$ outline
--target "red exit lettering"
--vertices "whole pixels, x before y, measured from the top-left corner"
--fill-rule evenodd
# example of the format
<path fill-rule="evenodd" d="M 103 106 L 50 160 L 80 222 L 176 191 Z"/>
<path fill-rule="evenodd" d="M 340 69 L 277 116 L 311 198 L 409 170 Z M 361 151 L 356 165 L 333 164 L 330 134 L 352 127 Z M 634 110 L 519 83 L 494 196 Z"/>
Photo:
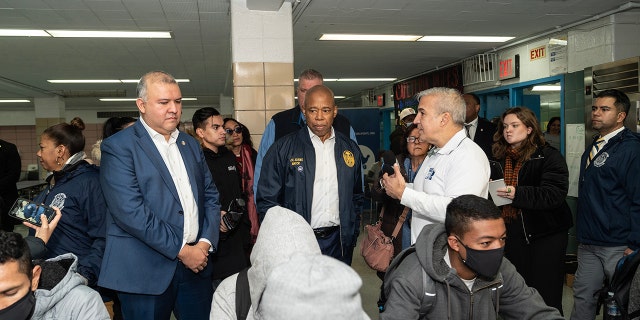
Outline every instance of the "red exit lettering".
<path fill-rule="evenodd" d="M 508 60 L 504 60 L 500 61 L 499 78 L 504 78 L 508 77 L 512 74 L 513 70 L 512 59 L 506 59 Z"/>
<path fill-rule="evenodd" d="M 530 50 L 530 60 L 534 60 L 538 59 L 543 58 L 546 56 L 546 47 L 544 46 L 542 47 L 535 48 Z"/>

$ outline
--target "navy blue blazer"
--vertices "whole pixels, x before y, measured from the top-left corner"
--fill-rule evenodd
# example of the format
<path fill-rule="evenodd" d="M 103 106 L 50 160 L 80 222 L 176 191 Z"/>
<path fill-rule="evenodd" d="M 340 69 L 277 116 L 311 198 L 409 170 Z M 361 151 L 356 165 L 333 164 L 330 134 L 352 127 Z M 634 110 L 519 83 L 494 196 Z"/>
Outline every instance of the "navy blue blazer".
<path fill-rule="evenodd" d="M 107 219 L 107 233 L 106 246 L 99 281 L 100 286 L 129 293 L 150 294 L 160 294 L 168 287 L 174 275 L 178 262 L 177 256 L 181 248 L 183 239 L 183 211 L 176 188 L 169 171 L 150 136 L 140 121 L 134 125 L 104 140 L 101 145 L 102 154 L 100 176 L 102 188 L 109 212 Z M 180 132 L 177 141 L 177 145 L 184 161 L 195 200 L 198 206 L 198 220 L 199 226 L 198 239 L 207 238 L 215 251 L 219 237 L 220 208 L 218 193 L 198 142 L 187 134 Z M 208 268 L 198 274 L 210 278 L 212 268 Z"/>
<path fill-rule="evenodd" d="M 485 119 L 478 116 L 478 126 L 473 140 L 477 143 L 486 154 L 488 159 L 493 159 L 492 150 L 493 138 L 495 133 L 497 129 L 496 125 Z"/>

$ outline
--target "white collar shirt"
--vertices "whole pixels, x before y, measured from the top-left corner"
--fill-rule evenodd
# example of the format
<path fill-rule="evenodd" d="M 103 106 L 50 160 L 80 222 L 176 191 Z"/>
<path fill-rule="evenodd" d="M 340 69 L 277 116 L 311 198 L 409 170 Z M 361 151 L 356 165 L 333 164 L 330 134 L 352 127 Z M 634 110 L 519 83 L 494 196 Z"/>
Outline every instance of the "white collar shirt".
<path fill-rule="evenodd" d="M 198 207 L 194 197 L 189 178 L 183 159 L 177 145 L 177 138 L 179 134 L 178 128 L 172 132 L 168 141 L 166 140 L 164 136 L 148 126 L 140 116 L 140 121 L 151 137 L 165 164 L 171 176 L 177 191 L 181 205 L 183 209 L 184 224 L 183 231 L 183 246 L 188 243 L 196 242 L 199 229 L 198 220 Z"/>
<path fill-rule="evenodd" d="M 476 131 L 477 131 L 478 125 L 478 117 L 475 118 L 475 119 L 468 123 L 465 123 L 465 127 L 468 126 L 469 136 L 471 140 L 474 140 Z"/>
<path fill-rule="evenodd" d="M 339 215 L 339 201 L 337 171 L 335 156 L 335 133 L 333 128 L 331 128 L 331 136 L 323 142 L 307 127 L 315 153 L 315 160 L 316 164 L 315 168 L 311 209 L 311 228 L 316 228 L 336 226 L 340 224 Z"/>

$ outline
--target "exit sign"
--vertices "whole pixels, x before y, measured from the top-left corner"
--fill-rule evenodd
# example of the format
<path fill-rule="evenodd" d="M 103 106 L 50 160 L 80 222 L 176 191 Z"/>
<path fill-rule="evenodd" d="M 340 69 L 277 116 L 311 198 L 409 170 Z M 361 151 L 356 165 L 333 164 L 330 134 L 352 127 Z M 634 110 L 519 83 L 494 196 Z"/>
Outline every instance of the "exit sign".
<path fill-rule="evenodd" d="M 504 80 L 519 77 L 519 56 L 517 53 L 516 55 L 508 56 L 503 59 L 499 60 L 499 80 Z"/>
<path fill-rule="evenodd" d="M 546 57 L 546 46 L 542 46 L 540 47 L 534 48 L 530 50 L 530 61 L 532 61 L 544 58 Z"/>

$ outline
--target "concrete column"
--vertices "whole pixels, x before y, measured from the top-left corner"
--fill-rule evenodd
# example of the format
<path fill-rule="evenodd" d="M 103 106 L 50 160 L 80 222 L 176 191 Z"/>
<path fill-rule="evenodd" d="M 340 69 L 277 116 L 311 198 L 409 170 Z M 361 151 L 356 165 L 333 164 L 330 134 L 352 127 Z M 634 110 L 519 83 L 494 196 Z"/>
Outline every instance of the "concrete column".
<path fill-rule="evenodd" d="M 231 0 L 231 30 L 234 94 L 233 101 L 235 118 L 248 127 L 252 135 L 254 145 L 258 145 L 266 124 L 274 113 L 291 108 L 295 105 L 294 95 L 292 13 L 290 2 L 284 2 L 277 11 L 261 11 L 248 9 L 246 0 Z"/>

